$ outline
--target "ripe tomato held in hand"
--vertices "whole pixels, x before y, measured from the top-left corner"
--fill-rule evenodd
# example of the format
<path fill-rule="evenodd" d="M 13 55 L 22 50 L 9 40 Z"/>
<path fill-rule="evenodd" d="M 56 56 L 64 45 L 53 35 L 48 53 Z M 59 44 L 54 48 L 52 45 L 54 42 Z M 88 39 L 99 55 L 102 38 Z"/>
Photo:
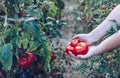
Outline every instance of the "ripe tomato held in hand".
<path fill-rule="evenodd" d="M 74 52 L 74 47 L 73 47 L 69 45 L 66 49 L 67 54 L 69 54 L 69 52 Z"/>
<path fill-rule="evenodd" d="M 26 68 L 30 67 L 33 63 L 35 59 L 35 55 L 32 53 L 28 52 L 24 52 L 25 57 L 20 56 L 18 62 L 18 66 L 25 68 Z"/>
<path fill-rule="evenodd" d="M 81 42 L 80 44 L 79 42 L 75 48 L 75 54 L 77 55 L 82 54 L 80 55 L 85 55 L 88 51 L 88 45 L 85 43 Z"/>
<path fill-rule="evenodd" d="M 66 49 L 66 53 L 69 54 L 69 52 L 72 52 L 75 56 L 80 55 L 85 55 L 88 51 L 88 44 L 84 42 L 79 42 L 81 41 L 77 39 L 73 39 L 70 43 L 71 44 L 67 46 Z"/>
<path fill-rule="evenodd" d="M 74 47 L 81 41 L 78 39 L 73 39 L 70 43 L 71 46 Z"/>

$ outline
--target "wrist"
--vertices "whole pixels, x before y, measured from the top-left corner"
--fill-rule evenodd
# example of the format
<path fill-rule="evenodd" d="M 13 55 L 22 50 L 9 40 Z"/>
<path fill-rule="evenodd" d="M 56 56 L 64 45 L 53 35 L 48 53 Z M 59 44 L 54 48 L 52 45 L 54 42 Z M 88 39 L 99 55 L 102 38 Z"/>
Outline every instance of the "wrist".
<path fill-rule="evenodd" d="M 98 39 L 94 37 L 93 36 L 90 32 L 88 35 L 87 33 L 87 40 L 89 45 L 91 45 L 97 41 Z"/>
<path fill-rule="evenodd" d="M 88 57 L 92 57 L 98 55 L 100 52 L 100 50 L 98 46 L 90 46 L 89 48 L 88 55 L 87 53 Z"/>
<path fill-rule="evenodd" d="M 96 55 L 103 54 L 105 51 L 105 47 L 101 45 L 103 44 L 98 44 L 100 45 L 96 46 L 96 52 L 93 54 Z"/>
<path fill-rule="evenodd" d="M 112 26 L 113 25 L 108 23 L 108 25 L 100 24 L 101 25 L 97 27 L 92 31 L 88 34 L 88 35 L 92 43 L 94 43 L 101 39 L 102 37 L 106 35 L 106 34 L 111 28 Z M 104 27 L 101 26 L 106 26 Z"/>

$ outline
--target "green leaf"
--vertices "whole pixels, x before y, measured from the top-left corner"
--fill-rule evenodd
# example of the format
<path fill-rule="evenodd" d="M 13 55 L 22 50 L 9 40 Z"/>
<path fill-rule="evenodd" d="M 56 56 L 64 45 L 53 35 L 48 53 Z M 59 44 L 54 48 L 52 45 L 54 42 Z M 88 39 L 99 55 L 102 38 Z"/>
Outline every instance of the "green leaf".
<path fill-rule="evenodd" d="M 16 38 L 16 44 L 20 49 L 21 47 L 22 41 L 20 36 L 19 36 L 17 37 Z"/>
<path fill-rule="evenodd" d="M 29 25 L 25 22 L 24 21 L 23 25 L 26 31 L 28 31 Z"/>
<path fill-rule="evenodd" d="M 22 42 L 24 49 L 26 49 L 28 45 L 29 41 L 27 38 L 23 38 L 22 41 Z"/>
<path fill-rule="evenodd" d="M 110 21 L 114 23 L 116 24 L 113 26 L 113 31 L 116 32 L 118 31 L 118 28 L 117 21 L 113 19 L 114 20 L 108 20 Z"/>
<path fill-rule="evenodd" d="M 49 4 L 50 8 L 48 12 L 49 16 L 54 17 L 56 16 L 58 12 L 58 8 L 54 5 L 55 4 L 50 2 Z"/>
<path fill-rule="evenodd" d="M 46 72 L 50 72 L 50 65 L 51 53 L 52 50 L 50 46 L 44 46 L 44 51 L 45 61 L 44 68 Z"/>
<path fill-rule="evenodd" d="M 48 63 L 49 61 L 50 63 L 51 56 L 51 52 L 52 50 L 50 46 L 45 46 L 47 47 L 44 47 L 45 52 L 44 53 L 45 57 Z"/>
<path fill-rule="evenodd" d="M 58 31 L 54 30 L 53 33 L 54 35 L 59 37 L 62 38 L 62 36 Z"/>
<path fill-rule="evenodd" d="M 29 46 L 30 46 L 29 49 L 30 53 L 31 52 L 35 50 L 39 47 L 39 45 L 38 41 L 30 41 Z"/>
<path fill-rule="evenodd" d="M 14 17 L 15 22 L 19 21 L 18 20 L 18 16 L 19 15 L 15 14 Z"/>
<path fill-rule="evenodd" d="M 4 68 L 4 69 L 9 70 L 11 69 L 13 61 L 13 56 L 12 49 L 12 45 L 10 44 L 5 44 L 5 45 L 0 47 L 0 60 Z"/>
<path fill-rule="evenodd" d="M 36 22 L 32 21 L 30 23 L 30 28 L 35 34 L 38 33 L 40 32 L 38 31 L 40 31 L 38 26 L 37 26 Z"/>
<path fill-rule="evenodd" d="M 41 43 L 41 37 L 42 35 L 40 31 L 39 27 L 37 23 L 33 21 L 31 21 L 30 24 L 30 29 L 33 33 L 33 35 L 34 33 L 36 37 Z"/>
<path fill-rule="evenodd" d="M 46 73 L 50 73 L 51 71 L 50 67 L 50 63 L 46 62 L 45 61 L 44 68 L 44 69 Z"/>
<path fill-rule="evenodd" d="M 29 37 L 31 36 L 27 33 L 23 32 L 21 34 L 22 36 L 21 41 L 24 49 L 26 49 L 28 46 L 30 39 L 31 38 L 33 37 Z"/>
<path fill-rule="evenodd" d="M 116 25 L 117 23 L 118 22 L 114 19 L 112 20 L 108 20 L 115 23 Z"/>
<path fill-rule="evenodd" d="M 1 36 L 0 39 L 0 44 L 1 46 L 3 42 Z"/>
<path fill-rule="evenodd" d="M 113 29 L 116 33 L 118 31 L 118 27 L 117 26 L 113 26 Z"/>
<path fill-rule="evenodd" d="M 33 0 L 17 0 L 21 3 L 32 4 Z"/>
<path fill-rule="evenodd" d="M 103 64 L 100 65 L 100 68 L 102 72 L 106 72 L 107 70 L 107 65 L 103 63 Z"/>
<path fill-rule="evenodd" d="M 56 19 L 48 16 L 46 19 L 46 20 L 50 22 L 50 21 L 54 21 Z"/>
<path fill-rule="evenodd" d="M 34 5 L 32 5 L 27 9 L 27 13 L 28 15 L 26 16 L 30 16 L 40 18 L 43 16 L 43 13 L 41 9 Z"/>

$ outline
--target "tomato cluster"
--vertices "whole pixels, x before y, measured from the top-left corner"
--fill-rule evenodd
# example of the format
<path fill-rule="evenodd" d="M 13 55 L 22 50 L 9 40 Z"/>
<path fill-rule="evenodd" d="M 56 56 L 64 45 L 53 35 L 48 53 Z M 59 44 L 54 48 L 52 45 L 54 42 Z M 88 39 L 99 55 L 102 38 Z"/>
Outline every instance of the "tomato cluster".
<path fill-rule="evenodd" d="M 71 52 L 76 56 L 79 55 L 85 55 L 88 51 L 88 44 L 84 42 L 82 42 L 78 39 L 73 39 L 70 43 L 66 48 L 66 51 L 68 55 L 70 51 Z"/>
<path fill-rule="evenodd" d="M 24 52 L 25 57 L 21 56 L 19 58 L 18 62 L 18 66 L 25 68 L 26 68 L 30 67 L 33 63 L 35 59 L 35 55 L 32 53 L 28 52 Z"/>

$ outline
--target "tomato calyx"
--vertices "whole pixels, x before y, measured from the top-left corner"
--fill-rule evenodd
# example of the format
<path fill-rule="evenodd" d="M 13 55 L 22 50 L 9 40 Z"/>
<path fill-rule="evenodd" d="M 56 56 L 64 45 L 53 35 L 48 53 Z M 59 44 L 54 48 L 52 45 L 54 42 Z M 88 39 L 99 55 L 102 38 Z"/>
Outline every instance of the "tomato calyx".
<path fill-rule="evenodd" d="M 25 57 L 21 56 L 19 57 L 18 64 L 19 67 L 27 68 L 31 66 L 33 63 L 35 59 L 35 55 L 32 53 L 28 52 L 24 52 Z"/>

